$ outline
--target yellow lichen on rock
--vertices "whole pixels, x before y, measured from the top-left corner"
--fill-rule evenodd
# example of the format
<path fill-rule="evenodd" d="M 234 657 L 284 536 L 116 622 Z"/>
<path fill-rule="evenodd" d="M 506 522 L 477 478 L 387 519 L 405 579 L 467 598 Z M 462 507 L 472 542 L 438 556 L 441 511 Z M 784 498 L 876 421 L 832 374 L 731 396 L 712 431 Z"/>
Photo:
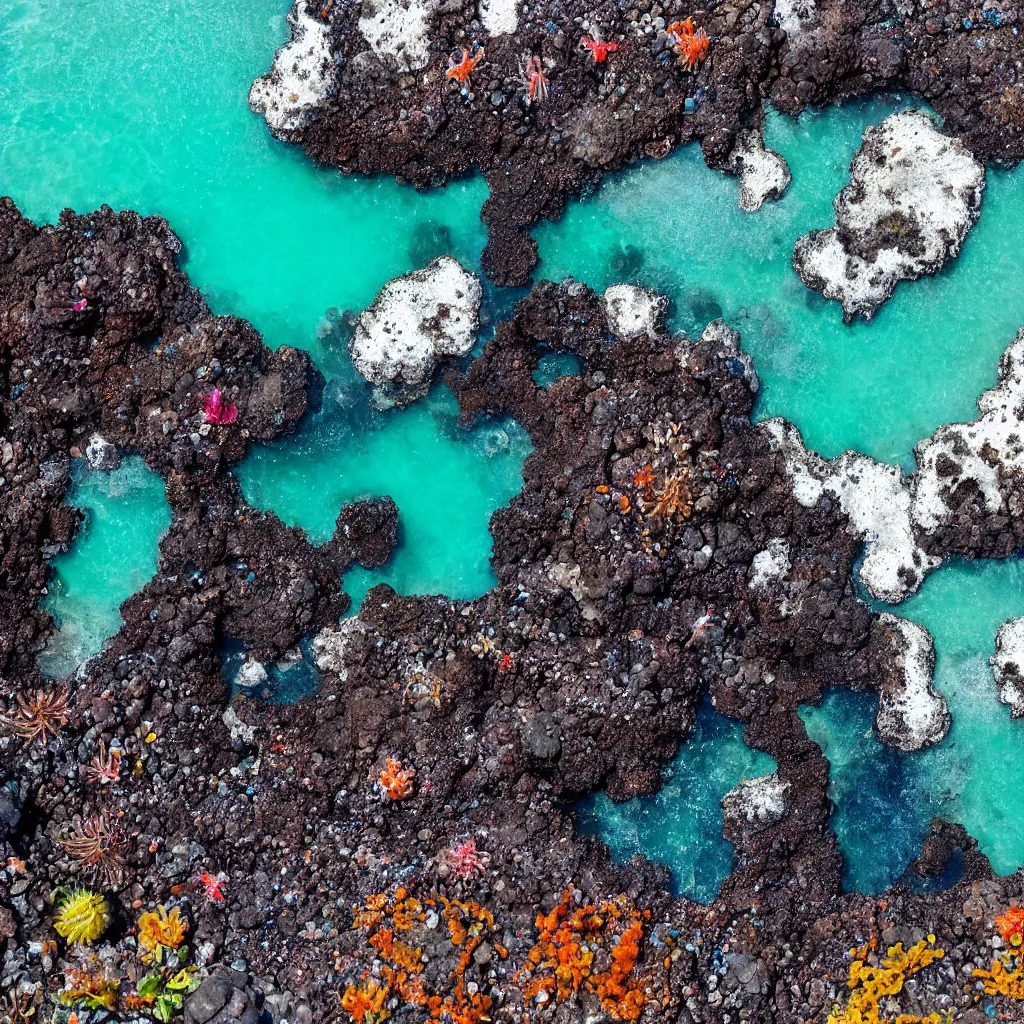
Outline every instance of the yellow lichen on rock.
<path fill-rule="evenodd" d="M 934 946 L 935 937 L 930 935 L 907 950 L 899 943 L 889 948 L 880 965 L 870 963 L 872 943 L 851 951 L 852 960 L 847 984 L 852 991 L 845 1009 L 835 1008 L 828 1018 L 828 1024 L 944 1024 L 947 1018 L 936 1012 L 925 1017 L 903 1014 L 894 1017 L 882 1016 L 881 1004 L 883 1000 L 893 999 L 902 992 L 905 982 L 935 961 L 945 956 L 944 950 Z"/>

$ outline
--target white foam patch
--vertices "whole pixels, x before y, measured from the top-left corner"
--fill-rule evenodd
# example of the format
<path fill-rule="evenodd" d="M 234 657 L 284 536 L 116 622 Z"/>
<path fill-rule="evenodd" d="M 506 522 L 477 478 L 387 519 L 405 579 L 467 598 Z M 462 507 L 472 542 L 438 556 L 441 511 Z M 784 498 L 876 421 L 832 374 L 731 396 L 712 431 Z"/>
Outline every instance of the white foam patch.
<path fill-rule="evenodd" d="M 834 201 L 837 227 L 801 237 L 794 248 L 794 266 L 806 284 L 841 302 L 847 320 L 860 315 L 868 320 L 891 295 L 898 282 L 935 272 L 950 258 L 956 256 L 965 237 L 978 218 L 986 170 L 961 141 L 941 134 L 929 115 L 915 110 L 895 114 L 865 131 L 863 142 L 851 165 L 851 182 Z M 844 242 L 851 237 L 880 246 L 870 258 Z"/>
<path fill-rule="evenodd" d="M 918 624 L 888 613 L 879 616 L 879 623 L 891 632 L 893 663 L 883 683 L 876 718 L 876 729 L 882 741 L 905 752 L 919 751 L 940 741 L 948 732 L 951 720 L 946 701 L 933 688 L 935 658 L 933 641 L 929 632 Z"/>
<path fill-rule="evenodd" d="M 658 323 L 667 306 L 665 297 L 633 285 L 617 284 L 606 289 L 603 295 L 603 301 L 606 315 L 611 332 L 618 338 L 626 340 L 644 335 L 654 337 L 657 332 Z"/>
<path fill-rule="evenodd" d="M 358 28 L 375 54 L 380 58 L 393 60 L 398 70 L 404 72 L 422 69 L 430 62 L 429 22 L 438 4 L 437 0 L 363 0 L 361 15 L 358 22 Z"/>
<path fill-rule="evenodd" d="M 480 0 L 479 5 L 480 20 L 489 35 L 496 36 L 513 33 L 517 30 L 519 22 L 519 5 L 518 0 Z"/>
<path fill-rule="evenodd" d="M 435 260 L 425 268 L 392 280 L 383 287 L 372 305 L 360 315 L 350 345 L 353 361 L 360 374 L 374 384 L 394 383 L 417 386 L 429 380 L 438 357 L 466 355 L 475 345 L 482 294 L 481 284 L 476 275 L 467 271 L 453 258 L 445 256 Z"/>
<path fill-rule="evenodd" d="M 249 93 L 249 106 L 254 113 L 262 115 L 273 133 L 283 135 L 293 135 L 306 127 L 316 116 L 320 107 L 326 99 L 334 79 L 335 65 L 332 56 L 329 26 L 318 20 L 305 0 L 298 0 L 287 17 L 292 33 L 290 41 L 277 51 L 270 72 L 254 81 Z"/>
<path fill-rule="evenodd" d="M 990 661 L 997 688 L 999 700 L 1010 707 L 1012 718 L 1024 717 L 1024 618 L 1010 619 L 1002 625 L 997 632 L 995 642 L 996 650 Z"/>
<path fill-rule="evenodd" d="M 750 129 L 739 132 L 735 146 L 729 157 L 729 169 L 740 176 L 739 206 L 745 212 L 755 212 L 760 209 L 767 198 L 778 199 L 783 196 L 791 183 L 792 177 L 786 160 L 778 153 L 765 147 L 761 130 Z"/>

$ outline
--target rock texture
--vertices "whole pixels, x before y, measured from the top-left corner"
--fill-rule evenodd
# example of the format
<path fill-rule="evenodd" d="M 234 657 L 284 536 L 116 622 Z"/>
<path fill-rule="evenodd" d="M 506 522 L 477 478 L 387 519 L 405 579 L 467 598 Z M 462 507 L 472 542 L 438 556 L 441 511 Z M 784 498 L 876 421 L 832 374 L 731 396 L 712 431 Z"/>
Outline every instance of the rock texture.
<path fill-rule="evenodd" d="M 884 621 L 860 602 L 850 577 L 864 543 L 838 502 L 804 503 L 770 427 L 750 422 L 756 382 L 735 335 L 718 322 L 693 339 L 670 336 L 662 325 L 626 334 L 613 323 L 604 299 L 576 282 L 537 285 L 467 368 L 447 371 L 466 424 L 480 415 L 515 415 L 533 441 L 520 495 L 493 516 L 495 587 L 475 601 L 400 596 L 381 584 L 352 619 L 339 579 L 355 559 L 380 565 L 397 534 L 395 505 L 382 501 L 342 509 L 333 539 L 322 547 L 244 502 L 231 471 L 252 440 L 271 440 L 301 421 L 317 381 L 306 357 L 288 348 L 270 352 L 244 321 L 213 317 L 174 262 L 179 245 L 163 220 L 104 210 L 40 229 L 0 202 L 0 301 L 2 452 L 0 599 L 0 933 L 4 992 L 42 1017 L 83 957 L 54 937 L 52 894 L 62 886 L 92 884 L 111 902 L 111 922 L 95 951 L 130 996 L 140 973 L 133 926 L 140 911 L 165 905 L 182 913 L 199 986 L 183 1006 L 187 1021 L 338 1021 L 340 997 L 381 969 L 391 939 L 370 943 L 352 908 L 370 903 L 372 915 L 409 896 L 431 902 L 402 920 L 418 991 L 438 999 L 480 996 L 471 1019 L 583 1021 L 604 1012 L 595 986 L 539 1004 L 526 985 L 540 912 L 615 897 L 617 912 L 637 915 L 636 963 L 625 973 L 647 1021 L 821 1023 L 846 995 L 850 948 L 871 938 L 886 946 L 933 932 L 952 964 L 987 963 L 995 915 L 1022 898 L 1021 877 L 997 879 L 963 831 L 937 825 L 917 867 L 926 874 L 961 849 L 965 878 L 939 893 L 896 887 L 882 899 L 841 892 L 842 862 L 829 826 L 828 761 L 806 734 L 798 711 L 836 684 L 881 691 L 907 672 L 913 644 L 895 645 Z M 40 679 L 35 658 L 54 626 L 38 605 L 47 581 L 46 552 L 72 541 L 75 518 L 64 505 L 71 459 L 97 431 L 162 474 L 173 516 L 154 579 L 122 605 L 122 630 L 67 683 L 67 719 L 41 741 L 13 727 L 20 697 L 61 685 Z M 744 784 L 725 803 L 724 835 L 737 847 L 733 871 L 710 906 L 673 894 L 668 870 L 639 858 L 617 866 L 601 843 L 574 830 L 573 803 L 604 788 L 615 800 L 653 791 L 709 693 L 718 711 L 744 723 L 746 742 L 776 759 L 776 775 Z M 222 637 L 237 638 L 253 666 L 278 663 L 311 637 L 320 690 L 293 706 L 228 696 L 221 672 Z M 99 877 L 60 842 L 61 828 L 106 815 L 123 829 L 118 877 Z M 975 992 L 958 971 L 933 970 L 898 997 L 904 1013 L 972 1008 Z M 239 408 L 237 421 L 201 433 L 202 395 L 214 381 Z M 549 351 L 575 354 L 582 371 L 543 389 L 532 374 Z M 464 912 L 489 936 L 467 959 L 451 939 Z M 86 768 L 114 748 L 121 751 L 116 778 L 97 784 Z M 609 942 L 596 938 L 598 971 L 610 972 Z"/>
<path fill-rule="evenodd" d="M 836 227 L 799 238 L 793 252 L 793 266 L 806 285 L 841 303 L 847 323 L 859 316 L 869 319 L 892 294 L 899 282 L 935 273 L 958 252 L 964 239 L 979 216 L 986 169 L 960 141 L 941 134 L 928 114 L 913 111 L 895 114 L 865 131 L 863 144 L 851 164 L 851 182 L 835 199 Z"/>
<path fill-rule="evenodd" d="M 698 141 L 709 166 L 731 173 L 748 172 L 746 199 L 753 206 L 767 176 L 779 186 L 784 175 L 778 161 L 754 147 L 751 160 L 736 158 L 759 135 L 765 99 L 787 114 L 881 91 L 917 95 L 941 115 L 947 135 L 960 139 L 979 160 L 1013 164 L 1024 155 L 1024 97 L 1016 69 L 1024 54 L 1019 4 L 993 0 L 982 10 L 967 0 L 937 0 L 894 7 L 884 0 L 727 0 L 719 4 L 645 0 L 635 6 L 547 0 L 521 5 L 502 0 L 456 5 L 423 0 L 368 0 L 358 3 L 327 2 L 306 8 L 329 35 L 333 65 L 316 120 L 282 133 L 302 143 L 314 161 L 357 173 L 385 173 L 420 187 L 433 187 L 477 169 L 485 176 L 490 194 L 481 214 L 489 230 L 482 268 L 499 285 L 525 285 L 538 258 L 528 230 L 541 218 L 560 216 L 566 198 L 639 159 L 661 159 L 676 147 Z M 688 17 L 710 37 L 707 58 L 690 67 L 672 51 L 671 25 Z M 539 57 L 550 87 L 546 101 L 528 103 L 520 66 L 531 56 Z M 447 77 L 450 57 L 457 64 L 476 44 L 485 52 L 465 93 Z M 598 62 L 584 43 L 597 40 L 615 46 Z"/>
<path fill-rule="evenodd" d="M 469 354 L 476 341 L 482 292 L 479 279 L 448 255 L 437 258 L 425 268 L 392 280 L 383 287 L 370 307 L 359 316 L 350 344 L 352 359 L 358 370 L 370 383 L 420 389 L 431 381 L 438 359 Z"/>

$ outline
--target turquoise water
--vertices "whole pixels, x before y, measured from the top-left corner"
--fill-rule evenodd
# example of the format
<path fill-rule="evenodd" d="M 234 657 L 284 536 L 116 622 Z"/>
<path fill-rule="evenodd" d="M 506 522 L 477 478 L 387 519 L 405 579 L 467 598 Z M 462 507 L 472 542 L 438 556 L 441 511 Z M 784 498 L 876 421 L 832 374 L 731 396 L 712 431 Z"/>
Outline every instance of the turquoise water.
<path fill-rule="evenodd" d="M 618 862 L 640 853 L 670 867 L 677 891 L 705 903 L 712 901 L 732 867 L 733 846 L 723 838 L 722 798 L 742 780 L 772 773 L 778 766 L 769 755 L 747 748 L 742 739 L 743 725 L 718 714 L 707 700 L 699 710 L 692 735 L 666 770 L 660 792 L 615 805 L 603 792 L 581 804 L 578 809 L 580 830 L 597 835 L 607 844 Z"/>
<path fill-rule="evenodd" d="M 240 670 L 247 659 L 244 645 L 234 640 L 226 640 L 220 652 L 222 676 L 233 693 L 243 693 L 252 698 L 275 704 L 292 704 L 310 696 L 318 689 L 320 680 L 309 638 L 304 638 L 297 649 L 280 662 L 264 665 L 265 679 L 260 685 L 245 685 L 239 679 Z"/>
<path fill-rule="evenodd" d="M 1011 722 L 1008 708 L 998 702 L 988 659 L 994 651 L 996 630 L 1006 619 L 1024 615 L 1024 561 L 1013 559 L 1002 562 L 950 563 L 933 572 L 917 594 L 893 610 L 929 628 L 936 645 L 936 687 L 947 699 L 954 722 L 948 736 L 939 746 L 917 754 L 901 755 L 881 745 L 871 729 L 878 700 L 874 697 L 833 690 L 820 707 L 801 709 L 810 737 L 822 747 L 831 764 L 831 797 L 837 806 L 832 821 L 846 859 L 846 888 L 875 893 L 899 877 L 917 854 L 933 814 L 964 824 L 999 873 L 1008 875 L 1024 863 L 1024 817 L 1018 780 L 1024 770 L 1024 721 Z"/>
<path fill-rule="evenodd" d="M 256 507 L 273 509 L 287 524 L 303 526 L 314 543 L 322 543 L 332 535 L 343 502 L 389 494 L 399 506 L 400 547 L 384 568 L 370 572 L 357 567 L 345 576 L 345 587 L 357 607 L 368 587 L 386 581 L 402 594 L 444 593 L 453 598 L 476 598 L 497 582 L 489 563 L 491 540 L 487 527 L 491 513 L 521 490 L 521 465 L 531 446 L 525 431 L 516 423 L 507 421 L 483 423 L 470 432 L 458 426 L 456 401 L 448 390 L 440 386 L 410 407 L 381 414 L 372 412 L 367 386 L 352 379 L 329 386 L 322 410 L 302 432 L 275 445 L 256 447 L 237 471 L 245 496 Z"/>
<path fill-rule="evenodd" d="M 71 550 L 52 559 L 53 578 L 41 607 L 52 615 L 60 628 L 39 658 L 40 668 L 50 678 L 61 678 L 73 672 L 86 659 L 99 652 L 104 641 L 121 628 L 120 603 L 142 588 L 156 573 L 159 540 L 171 523 L 171 512 L 164 496 L 163 480 L 136 456 L 124 460 L 118 469 L 110 472 L 91 472 L 77 459 L 66 503 L 83 510 L 86 515 Z"/>
<path fill-rule="evenodd" d="M 998 357 L 1024 321 L 1024 267 L 1017 251 L 1024 229 L 1024 167 L 1012 172 L 990 170 L 982 215 L 958 258 L 938 276 L 903 285 L 870 323 L 844 326 L 840 306 L 803 287 L 790 265 L 794 241 L 812 228 L 833 226 L 832 200 L 848 180 L 848 164 L 860 144 L 863 129 L 906 103 L 881 99 L 789 118 L 771 112 L 767 118 L 766 142 L 787 157 L 794 179 L 787 196 L 751 216 L 738 210 L 738 181 L 708 172 L 696 146 L 607 180 L 593 198 L 570 203 L 563 221 L 538 227 L 542 274 L 556 279 L 568 272 L 597 288 L 628 279 L 668 293 L 675 303 L 674 323 L 690 332 L 701 330 L 709 320 L 722 314 L 742 335 L 744 348 L 752 353 L 763 387 L 757 410 L 758 418 L 782 415 L 800 427 L 808 446 L 832 457 L 848 447 L 912 469 L 911 447 L 942 423 L 975 417 L 977 395 L 995 382 Z"/>

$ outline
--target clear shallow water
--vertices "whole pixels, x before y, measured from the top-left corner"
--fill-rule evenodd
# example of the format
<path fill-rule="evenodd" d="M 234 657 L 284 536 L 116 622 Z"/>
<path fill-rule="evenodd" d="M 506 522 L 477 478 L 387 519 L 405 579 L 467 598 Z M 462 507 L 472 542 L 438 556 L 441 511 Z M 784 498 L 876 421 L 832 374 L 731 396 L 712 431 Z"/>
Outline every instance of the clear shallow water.
<path fill-rule="evenodd" d="M 291 656 L 280 662 L 264 666 L 265 678 L 260 684 L 248 684 L 244 676 L 240 676 L 240 671 L 247 659 L 243 643 L 233 640 L 225 640 L 220 653 L 222 676 L 233 693 L 241 692 L 253 698 L 275 704 L 292 704 L 315 693 L 320 682 L 310 639 L 305 638 Z"/>
<path fill-rule="evenodd" d="M 872 696 L 833 690 L 819 708 L 801 709 L 809 734 L 823 749 L 831 764 L 831 797 L 837 806 L 832 821 L 846 859 L 845 887 L 875 893 L 901 876 L 918 851 L 934 814 L 963 824 L 978 841 L 998 872 L 1006 875 L 1024 864 L 1024 797 L 1015 781 L 1024 769 L 1024 721 L 1011 722 L 1008 708 L 998 702 L 988 659 L 994 652 L 996 630 L 1006 619 L 1024 614 L 1024 562 L 1017 558 L 1001 562 L 950 563 L 932 574 L 917 593 L 894 611 L 925 626 L 934 636 L 936 651 L 936 687 L 946 698 L 954 721 L 950 733 L 940 745 L 918 754 L 901 755 L 881 745 L 871 729 L 878 701 Z"/>
<path fill-rule="evenodd" d="M 344 502 L 389 494 L 400 509 L 400 547 L 382 569 L 369 572 L 356 566 L 344 579 L 356 608 L 369 587 L 385 581 L 402 594 L 444 593 L 453 598 L 475 598 L 495 584 L 489 561 L 491 538 L 487 528 L 491 513 L 521 490 L 521 465 L 531 448 L 525 430 L 511 421 L 485 423 L 470 432 L 458 426 L 456 399 L 442 386 L 406 409 L 374 414 L 369 404 L 367 387 L 353 379 L 329 386 L 322 410 L 300 434 L 274 445 L 256 447 L 237 471 L 245 496 L 254 507 L 271 508 L 288 524 L 302 526 L 315 544 L 325 542 L 333 533 L 338 512 Z"/>
<path fill-rule="evenodd" d="M 52 559 L 53 578 L 41 607 L 52 615 L 60 628 L 38 660 L 43 673 L 53 679 L 71 674 L 79 664 L 100 651 L 103 642 L 121 628 L 120 603 L 142 588 L 156 573 L 159 540 L 171 523 L 171 510 L 165 499 L 163 480 L 136 456 L 123 461 L 119 469 L 109 472 L 90 472 L 80 459 L 73 468 L 72 486 L 65 502 L 86 512 L 71 551 Z"/>
<path fill-rule="evenodd" d="M 674 300 L 676 325 L 693 333 L 719 314 L 742 333 L 744 347 L 751 352 L 763 387 L 756 414 L 761 418 L 780 414 L 800 426 L 808 445 L 831 457 L 848 448 L 912 468 L 911 447 L 945 422 L 975 417 L 977 394 L 994 383 L 998 358 L 1024 321 L 1024 267 L 1016 250 L 1024 229 L 1024 167 L 1011 173 L 990 170 L 981 218 L 956 259 L 938 276 L 903 285 L 869 324 L 843 325 L 839 303 L 827 302 L 800 282 L 790 264 L 794 241 L 812 228 L 833 226 L 832 199 L 848 180 L 848 168 L 865 128 L 906 104 L 882 99 L 790 118 L 769 113 L 766 142 L 787 157 L 794 179 L 787 196 L 752 215 L 738 210 L 738 181 L 708 172 L 695 145 L 607 180 L 592 199 L 571 202 L 563 221 L 538 227 L 542 275 L 556 279 L 570 273 L 597 288 L 626 279 L 666 292 Z"/>
<path fill-rule="evenodd" d="M 742 741 L 743 725 L 716 712 L 708 700 L 699 709 L 692 735 L 665 773 L 665 781 L 658 793 L 615 805 L 603 792 L 578 805 L 579 827 L 584 832 L 596 834 L 609 846 L 615 858 L 623 862 L 639 852 L 670 867 L 677 891 L 702 902 L 711 902 L 731 869 L 734 847 L 722 837 L 723 821 L 722 798 L 742 780 L 772 773 L 778 766 L 769 755 L 749 749 Z"/>

